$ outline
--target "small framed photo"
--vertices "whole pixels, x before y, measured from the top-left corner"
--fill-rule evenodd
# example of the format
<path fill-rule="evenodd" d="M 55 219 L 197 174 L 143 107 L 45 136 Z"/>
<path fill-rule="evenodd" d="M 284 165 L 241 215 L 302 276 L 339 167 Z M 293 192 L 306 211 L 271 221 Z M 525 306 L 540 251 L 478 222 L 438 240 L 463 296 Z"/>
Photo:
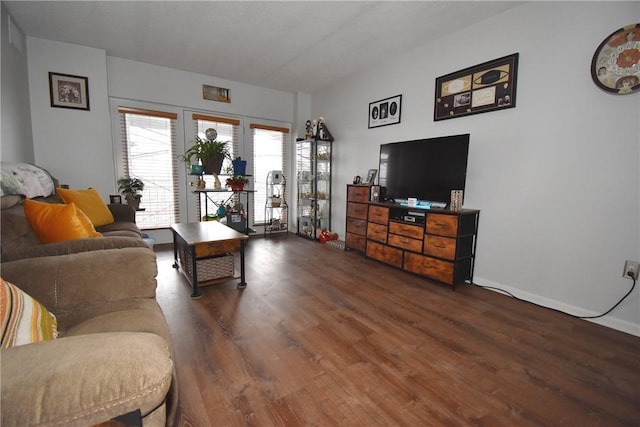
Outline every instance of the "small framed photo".
<path fill-rule="evenodd" d="M 377 169 L 370 169 L 368 172 L 367 177 L 364 183 L 366 185 L 374 185 L 377 174 Z"/>
<path fill-rule="evenodd" d="M 369 104 L 369 117 L 368 128 L 372 128 L 400 123 L 402 95 L 398 95 L 396 96 L 373 102 Z"/>
<path fill-rule="evenodd" d="M 122 204 L 122 197 L 119 195 L 110 195 L 110 204 Z"/>
<path fill-rule="evenodd" d="M 82 110 L 90 110 L 88 83 L 88 78 L 86 77 L 49 72 L 50 99 L 51 107 L 66 108 Z"/>
<path fill-rule="evenodd" d="M 231 102 L 230 95 L 230 89 L 226 88 L 211 86 L 207 85 L 203 85 L 203 99 L 221 102 L 229 103 Z"/>

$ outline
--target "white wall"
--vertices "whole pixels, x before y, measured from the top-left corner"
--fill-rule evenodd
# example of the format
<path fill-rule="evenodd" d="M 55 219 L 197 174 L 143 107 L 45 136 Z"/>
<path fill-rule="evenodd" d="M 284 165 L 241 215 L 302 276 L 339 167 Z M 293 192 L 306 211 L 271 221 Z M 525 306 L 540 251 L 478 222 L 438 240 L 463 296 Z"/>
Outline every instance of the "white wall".
<path fill-rule="evenodd" d="M 628 291 L 632 281 L 622 278 L 624 259 L 640 260 L 640 93 L 613 96 L 598 89 L 590 78 L 590 64 L 594 51 L 605 37 L 620 27 L 640 21 L 640 2 L 531 2 L 395 58 L 386 58 L 380 64 L 331 88 L 312 94 L 313 117 L 323 115 L 335 138 L 334 151 L 333 229 L 344 237 L 345 187 L 355 174 L 364 175 L 369 168 L 377 168 L 380 143 L 464 133 L 471 133 L 465 207 L 481 209 L 475 276 L 476 283 L 506 288 L 521 297 L 582 315 L 603 313 Z M 432 121 L 435 77 L 516 52 L 520 53 L 516 108 L 437 122 Z M 403 94 L 401 124 L 367 130 L 368 102 Z M 597 322 L 640 335 L 640 294 L 637 289 L 613 313 Z"/>
<path fill-rule="evenodd" d="M 94 187 L 106 198 L 113 192 L 115 181 L 113 163 L 111 130 L 109 117 L 106 69 L 106 51 L 31 37 L 27 37 L 29 65 L 29 83 L 31 106 L 31 116 L 36 164 L 45 168 L 63 184 L 68 184 L 72 188 L 81 188 Z M 90 111 L 51 107 L 49 93 L 49 72 L 53 72 L 88 77 Z"/>
<path fill-rule="evenodd" d="M 291 122 L 293 118 L 293 94 L 286 92 L 220 79 L 214 77 L 112 57 L 108 57 L 109 95 L 113 97 L 153 102 L 227 114 L 287 122 Z M 230 89 L 231 103 L 226 103 L 204 100 L 202 94 L 202 84 Z"/>
<path fill-rule="evenodd" d="M 33 163 L 35 161 L 32 140 L 31 120 L 29 100 L 29 90 L 27 72 L 28 67 L 26 38 L 24 34 L 9 16 L 2 2 L 0 27 L 1 33 L 1 126 L 1 149 L 0 158 L 4 161 Z M 11 35 L 9 27 L 11 21 Z"/>

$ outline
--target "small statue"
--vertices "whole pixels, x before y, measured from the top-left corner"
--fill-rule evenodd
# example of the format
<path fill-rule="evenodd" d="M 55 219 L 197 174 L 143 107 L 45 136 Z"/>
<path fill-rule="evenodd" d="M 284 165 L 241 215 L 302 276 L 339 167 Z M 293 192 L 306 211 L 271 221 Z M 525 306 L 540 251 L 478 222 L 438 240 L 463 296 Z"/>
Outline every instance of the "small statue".
<path fill-rule="evenodd" d="M 214 178 L 214 189 L 221 189 L 222 187 L 221 182 L 217 174 L 213 174 Z"/>
<path fill-rule="evenodd" d="M 196 185 L 198 189 L 205 189 L 206 187 L 206 183 L 202 178 L 200 175 L 198 178 L 197 185 Z"/>
<path fill-rule="evenodd" d="M 306 131 L 304 137 L 305 141 L 306 140 L 313 138 L 313 132 L 311 120 L 307 120 L 305 123 Z"/>

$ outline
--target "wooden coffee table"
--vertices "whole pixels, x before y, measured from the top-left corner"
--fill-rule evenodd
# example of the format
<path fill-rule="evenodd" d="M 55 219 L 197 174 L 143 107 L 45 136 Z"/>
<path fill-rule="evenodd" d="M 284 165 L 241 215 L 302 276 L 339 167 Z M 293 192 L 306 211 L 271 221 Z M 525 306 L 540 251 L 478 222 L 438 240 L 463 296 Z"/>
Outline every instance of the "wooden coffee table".
<path fill-rule="evenodd" d="M 207 221 L 195 223 L 178 223 L 171 226 L 173 237 L 174 259 L 173 268 L 179 268 L 178 251 L 182 248 L 190 257 L 182 261 L 191 263 L 190 269 L 192 274 L 183 265 L 183 272 L 193 287 L 192 299 L 202 296 L 198 286 L 204 284 L 213 284 L 228 280 L 230 277 L 198 282 L 198 262 L 209 262 L 233 252 L 240 252 L 240 281 L 237 286 L 240 290 L 246 287 L 245 274 L 245 261 L 244 254 L 245 244 L 248 236 L 216 221 Z M 232 273 L 232 278 L 236 278 Z"/>

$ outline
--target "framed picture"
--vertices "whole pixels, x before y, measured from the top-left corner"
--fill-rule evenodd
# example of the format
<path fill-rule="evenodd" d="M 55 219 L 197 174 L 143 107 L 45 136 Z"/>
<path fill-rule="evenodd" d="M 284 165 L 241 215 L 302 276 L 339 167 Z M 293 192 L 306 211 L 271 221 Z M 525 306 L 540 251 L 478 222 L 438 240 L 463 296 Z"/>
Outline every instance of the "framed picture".
<path fill-rule="evenodd" d="M 515 53 L 504 57 L 436 78 L 435 92 L 434 121 L 442 120 L 501 109 L 514 108 L 516 104 L 517 71 L 519 54 Z"/>
<path fill-rule="evenodd" d="M 400 123 L 401 113 L 401 107 L 402 95 L 398 95 L 396 96 L 373 102 L 369 104 L 369 115 L 368 128 L 372 128 Z"/>
<path fill-rule="evenodd" d="M 367 177 L 364 183 L 366 185 L 374 185 L 376 176 L 377 174 L 377 169 L 370 169 L 368 172 Z"/>
<path fill-rule="evenodd" d="M 122 204 L 122 199 L 120 195 L 110 195 L 110 204 Z"/>
<path fill-rule="evenodd" d="M 230 89 L 218 87 L 213 86 L 203 85 L 203 99 L 229 103 L 231 102 L 230 97 Z"/>
<path fill-rule="evenodd" d="M 66 108 L 82 110 L 90 110 L 88 84 L 88 78 L 86 77 L 49 72 L 50 99 L 51 107 Z"/>

